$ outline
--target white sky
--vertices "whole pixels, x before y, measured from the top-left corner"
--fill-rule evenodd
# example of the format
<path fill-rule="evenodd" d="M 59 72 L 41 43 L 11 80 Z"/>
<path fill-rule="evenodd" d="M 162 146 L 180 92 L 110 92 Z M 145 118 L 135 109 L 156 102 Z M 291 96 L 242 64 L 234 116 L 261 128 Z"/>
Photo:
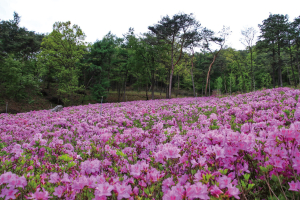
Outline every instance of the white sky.
<path fill-rule="evenodd" d="M 155 24 L 164 16 L 168 15 L 171 17 L 178 12 L 193 13 L 195 17 L 203 26 L 216 32 L 220 31 L 224 25 L 229 26 L 232 33 L 229 38 L 227 45 L 237 49 L 244 49 L 244 47 L 240 42 L 241 34 L 241 30 L 247 27 L 254 27 L 259 33 L 258 24 L 262 24 L 263 20 L 268 18 L 270 12 L 273 14 L 288 14 L 291 22 L 296 17 L 300 15 L 300 0 L 286 0 L 282 1 L 270 0 L 182 0 L 153 0 L 149 1 L 141 0 L 0 0 L 0 20 L 6 20 L 13 19 L 13 12 L 16 11 L 21 17 L 20 27 L 25 27 L 29 30 L 41 33 L 51 33 L 53 24 L 57 21 L 71 21 L 71 23 L 79 25 L 86 35 L 86 41 L 94 43 L 97 39 L 101 39 L 110 31 L 119 37 L 128 31 L 129 27 L 133 27 L 136 33 L 143 33 L 148 31 L 147 27 Z"/>

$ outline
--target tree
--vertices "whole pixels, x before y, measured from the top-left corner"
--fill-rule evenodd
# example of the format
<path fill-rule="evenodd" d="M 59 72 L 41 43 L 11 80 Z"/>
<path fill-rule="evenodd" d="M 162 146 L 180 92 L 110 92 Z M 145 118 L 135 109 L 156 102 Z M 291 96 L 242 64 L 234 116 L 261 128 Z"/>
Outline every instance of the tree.
<path fill-rule="evenodd" d="M 300 16 L 296 17 L 298 18 L 293 19 L 295 20 L 291 23 L 291 28 L 290 26 L 292 37 L 292 43 L 295 47 L 296 51 L 296 62 L 298 71 L 299 81 L 300 84 L 300 69 L 299 62 L 300 46 Z"/>
<path fill-rule="evenodd" d="M 263 21 L 263 23 L 258 25 L 262 34 L 259 37 L 259 39 L 263 48 L 267 48 L 273 52 L 273 71 L 275 71 L 275 66 L 277 63 L 278 72 L 278 86 L 281 87 L 283 86 L 282 81 L 282 68 L 281 49 L 284 47 L 285 43 L 286 32 L 288 31 L 288 16 L 286 15 L 274 14 L 270 14 L 268 18 L 267 19 Z M 275 53 L 277 53 L 277 62 L 276 64 L 275 57 Z M 275 88 L 275 80 L 273 77 L 273 83 Z M 275 76 L 275 73 L 272 75 Z"/>
<path fill-rule="evenodd" d="M 119 46 L 123 39 L 117 37 L 110 32 L 104 36 L 102 40 L 98 40 L 93 44 L 89 50 L 89 53 L 85 55 L 81 61 L 81 66 L 82 75 L 79 80 L 84 84 L 85 90 L 91 89 L 92 96 L 96 101 L 100 102 L 103 96 L 105 102 L 110 85 L 112 72 L 115 65 L 113 64 L 117 51 L 117 46 Z"/>
<path fill-rule="evenodd" d="M 69 21 L 67 22 L 58 22 L 54 23 L 53 27 L 53 31 L 47 36 L 43 40 L 41 50 L 42 50 L 38 57 L 40 67 L 39 71 L 41 76 L 47 76 L 52 79 L 58 83 L 57 95 L 64 98 L 65 103 L 66 103 L 72 100 L 71 96 L 82 87 L 78 85 L 78 81 L 80 70 L 77 65 L 82 57 L 87 53 L 86 48 L 86 44 L 84 41 L 85 35 L 78 25 L 74 24 L 71 28 L 71 22 Z"/>
<path fill-rule="evenodd" d="M 205 28 L 202 31 L 201 35 L 203 39 L 203 41 L 202 48 L 208 50 L 212 55 L 213 53 L 213 60 L 210 64 L 207 74 L 205 91 L 205 95 L 207 95 L 207 89 L 210 77 L 211 70 L 214 63 L 218 55 L 223 48 L 224 48 L 227 36 L 230 34 L 230 30 L 229 27 L 227 27 L 223 26 L 223 29 L 219 32 L 220 36 L 221 37 L 216 37 L 213 31 L 209 30 Z M 218 45 L 220 49 L 213 52 L 211 48 L 211 43 L 214 43 Z"/>
<path fill-rule="evenodd" d="M 247 28 L 241 31 L 241 34 L 245 37 L 240 39 L 241 43 L 245 46 L 248 51 L 249 49 L 250 57 L 251 75 L 252 80 L 251 81 L 251 90 L 253 90 L 254 82 L 253 64 L 253 43 L 255 38 L 256 32 L 256 30 L 252 27 L 248 28 Z"/>
<path fill-rule="evenodd" d="M 145 33 L 144 32 L 143 37 L 140 38 L 138 43 L 136 47 L 136 53 L 144 64 L 144 72 L 145 76 L 150 75 L 149 81 L 150 79 L 151 81 L 151 97 L 153 101 L 154 99 L 154 90 L 155 78 L 155 74 L 158 64 L 157 59 L 158 61 L 158 57 L 160 54 L 160 49 L 158 44 L 157 46 L 157 38 L 151 33 Z"/>
<path fill-rule="evenodd" d="M 41 42 L 44 35 L 42 34 L 38 34 L 33 31 L 29 31 L 24 27 L 19 27 L 20 17 L 15 11 L 13 20 L 5 21 L 0 21 L 0 93 L 4 93 L 0 96 L 10 97 L 16 100 L 24 99 L 24 98 L 28 97 L 28 94 L 35 94 L 39 89 L 39 83 L 38 78 L 36 74 L 36 55 L 40 50 Z"/>
<path fill-rule="evenodd" d="M 182 53 L 183 48 L 187 47 L 193 40 L 191 39 L 197 37 L 199 33 L 198 30 L 200 27 L 200 23 L 196 21 L 192 14 L 189 15 L 180 13 L 175 15 L 171 19 L 168 15 L 162 18 L 157 24 L 153 26 L 149 26 L 148 29 L 154 33 L 158 39 L 167 42 L 171 47 L 170 51 L 171 59 L 171 69 L 169 85 L 169 98 L 171 98 L 172 81 L 173 77 L 174 70 L 174 66 L 178 64 L 179 60 L 181 59 Z M 174 65 L 174 49 L 176 43 L 180 44 L 180 53 Z"/>

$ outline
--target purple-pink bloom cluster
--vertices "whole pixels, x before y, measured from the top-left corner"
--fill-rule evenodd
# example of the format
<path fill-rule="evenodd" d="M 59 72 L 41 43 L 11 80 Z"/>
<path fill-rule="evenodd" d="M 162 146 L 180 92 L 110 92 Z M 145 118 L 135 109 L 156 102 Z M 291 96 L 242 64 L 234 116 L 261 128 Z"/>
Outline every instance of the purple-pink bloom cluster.
<path fill-rule="evenodd" d="M 13 115 L 0 114 L 0 141 L 1 145 L 0 164 L 0 178 L 1 190 L 0 197 L 4 199 L 50 199 L 55 198 L 72 200 L 81 198 L 98 200 L 103 199 L 163 199 L 167 200 L 186 199 L 209 199 L 213 198 L 226 199 L 240 199 L 246 195 L 249 199 L 268 199 L 269 192 L 263 192 L 261 188 L 275 187 L 274 191 L 278 197 L 283 189 L 290 195 L 297 195 L 300 189 L 300 111 L 299 90 L 284 88 L 271 89 L 221 98 L 207 97 L 125 102 L 117 103 L 105 103 L 102 108 L 104 112 L 100 115 L 100 104 L 66 107 L 60 112 L 51 112 L 47 110 L 35 111 Z"/>

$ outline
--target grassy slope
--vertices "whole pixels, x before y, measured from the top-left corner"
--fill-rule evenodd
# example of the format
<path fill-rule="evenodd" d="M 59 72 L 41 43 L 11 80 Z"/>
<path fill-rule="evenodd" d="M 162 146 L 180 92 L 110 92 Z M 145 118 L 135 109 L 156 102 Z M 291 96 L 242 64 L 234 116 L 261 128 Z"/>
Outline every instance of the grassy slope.
<path fill-rule="evenodd" d="M 31 96 L 31 100 L 27 100 L 17 101 L 6 98 L 1 98 L 0 101 L 0 113 L 5 113 L 6 111 L 6 102 L 8 102 L 8 113 L 14 114 L 17 113 L 24 112 L 28 112 L 32 110 L 39 110 L 50 109 L 54 107 L 60 103 L 58 103 L 50 99 L 55 98 L 55 95 L 50 92 L 46 90 L 47 94 L 48 95 L 41 96 L 43 95 L 37 95 Z M 136 91 L 132 91 L 128 90 L 130 91 L 126 91 L 127 101 L 146 100 L 146 95 L 145 91 L 138 92 Z M 111 103 L 114 102 L 118 102 L 118 96 L 117 91 L 110 91 L 108 95 L 107 102 Z M 85 105 L 90 103 L 92 104 L 97 102 L 93 100 L 92 101 L 92 96 L 88 95 L 84 98 L 83 104 Z M 161 95 L 160 96 L 160 92 L 155 92 L 154 97 L 155 95 L 155 99 L 163 99 L 166 97 L 166 93 L 161 93 Z M 78 99 L 77 99 L 74 105 L 78 105 L 82 104 L 80 100 Z M 148 92 L 148 98 L 151 99 L 151 92 Z M 173 95 L 172 93 L 172 98 L 176 97 L 175 92 Z M 185 97 L 184 95 L 180 95 L 177 97 Z M 121 102 L 123 99 L 122 94 L 120 100 Z M 189 94 L 186 91 L 185 94 Z M 184 93 L 184 91 L 180 92 Z M 125 96 L 125 100 L 126 102 L 126 98 Z M 189 96 L 191 95 L 190 93 Z"/>

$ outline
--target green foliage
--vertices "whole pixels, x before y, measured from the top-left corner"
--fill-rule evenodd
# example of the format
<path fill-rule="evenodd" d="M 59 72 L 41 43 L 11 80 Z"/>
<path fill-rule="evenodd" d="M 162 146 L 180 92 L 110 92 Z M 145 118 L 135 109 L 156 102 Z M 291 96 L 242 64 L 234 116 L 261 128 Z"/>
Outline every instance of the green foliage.
<path fill-rule="evenodd" d="M 36 68 L 36 54 L 39 50 L 41 42 L 43 35 L 37 34 L 32 31 L 27 31 L 27 29 L 19 27 L 20 19 L 19 15 L 16 13 L 14 13 L 14 20 L 4 21 L 4 20 L 0 22 L 0 91 L 0 96 L 11 98 L 18 100 L 26 98 L 30 94 L 35 94 L 39 88 L 39 83 L 35 72 Z"/>
<path fill-rule="evenodd" d="M 74 159 L 67 154 L 65 154 L 60 156 L 59 155 L 58 159 L 63 161 L 68 162 Z"/>
<path fill-rule="evenodd" d="M 260 77 L 261 85 L 261 87 L 270 88 L 271 84 L 271 77 L 269 73 L 263 73 L 258 77 Z"/>
<path fill-rule="evenodd" d="M 97 84 L 93 85 L 91 89 L 92 95 L 95 101 L 96 100 L 97 102 L 101 102 L 102 97 L 105 98 L 107 97 L 107 89 L 105 89 L 109 86 L 109 82 L 107 80 L 106 82 L 102 82 L 102 84 Z"/>
<path fill-rule="evenodd" d="M 77 24 L 71 27 L 71 23 L 69 22 L 56 22 L 53 26 L 53 31 L 43 39 L 41 50 L 42 50 L 38 57 L 39 67 L 39 73 L 40 77 L 46 81 L 50 79 L 57 83 L 58 87 L 57 91 L 57 95 L 64 98 L 65 102 L 73 100 L 70 98 L 76 94 L 74 93 L 82 88 L 79 84 L 78 80 L 80 71 L 78 64 L 80 60 L 86 52 L 86 46 L 84 41 L 85 35 Z"/>

